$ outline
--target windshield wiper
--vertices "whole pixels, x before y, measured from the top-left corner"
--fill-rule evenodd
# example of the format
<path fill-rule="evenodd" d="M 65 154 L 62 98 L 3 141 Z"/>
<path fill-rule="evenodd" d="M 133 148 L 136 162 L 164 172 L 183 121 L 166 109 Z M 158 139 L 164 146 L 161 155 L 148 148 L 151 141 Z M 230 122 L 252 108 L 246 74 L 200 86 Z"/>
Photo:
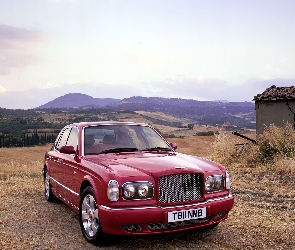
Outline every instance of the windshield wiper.
<path fill-rule="evenodd" d="M 101 154 L 113 153 L 128 152 L 134 152 L 139 150 L 136 148 L 114 148 L 112 149 L 104 150 L 98 153 Z"/>
<path fill-rule="evenodd" d="M 147 148 L 142 151 L 171 151 L 171 148 L 163 147 L 153 147 L 151 148 Z"/>

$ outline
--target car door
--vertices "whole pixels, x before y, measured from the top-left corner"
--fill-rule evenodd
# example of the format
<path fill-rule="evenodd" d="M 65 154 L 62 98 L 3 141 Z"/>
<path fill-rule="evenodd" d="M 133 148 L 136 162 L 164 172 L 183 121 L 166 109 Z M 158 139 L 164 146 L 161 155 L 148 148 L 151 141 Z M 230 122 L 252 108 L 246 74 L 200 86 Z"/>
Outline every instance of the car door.
<path fill-rule="evenodd" d="M 54 147 L 50 154 L 49 158 L 50 162 L 50 170 L 51 184 L 54 190 L 56 190 L 58 199 L 59 198 L 61 198 L 65 195 L 63 195 L 64 190 L 63 185 L 64 187 L 64 182 L 63 175 L 64 177 L 63 169 L 61 166 L 61 164 L 63 160 L 63 155 L 59 151 L 60 148 L 66 144 L 70 131 L 70 127 L 65 127 L 60 133 L 54 145 Z"/>
<path fill-rule="evenodd" d="M 79 201 L 79 193 L 81 181 L 82 177 L 81 178 L 81 173 L 79 170 L 79 164 L 76 159 L 78 158 L 73 154 L 61 154 L 60 171 L 62 173 L 63 189 L 63 198 L 66 203 L 71 206 L 77 209 Z M 67 146 L 73 146 L 76 151 L 78 146 L 78 128 L 72 126 L 69 135 L 65 144 Z"/>

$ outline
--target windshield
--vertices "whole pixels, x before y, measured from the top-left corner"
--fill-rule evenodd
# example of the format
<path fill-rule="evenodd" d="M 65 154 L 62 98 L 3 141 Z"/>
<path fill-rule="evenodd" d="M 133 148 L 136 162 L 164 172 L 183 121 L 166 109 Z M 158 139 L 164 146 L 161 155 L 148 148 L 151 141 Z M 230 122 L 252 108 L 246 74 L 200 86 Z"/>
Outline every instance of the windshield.
<path fill-rule="evenodd" d="M 84 155 L 95 154 L 111 153 L 124 152 L 132 152 L 145 150 L 152 151 L 168 151 L 172 150 L 170 146 L 166 143 L 156 131 L 150 127 L 146 126 L 136 125 L 103 125 L 99 126 L 92 126 L 84 128 Z"/>

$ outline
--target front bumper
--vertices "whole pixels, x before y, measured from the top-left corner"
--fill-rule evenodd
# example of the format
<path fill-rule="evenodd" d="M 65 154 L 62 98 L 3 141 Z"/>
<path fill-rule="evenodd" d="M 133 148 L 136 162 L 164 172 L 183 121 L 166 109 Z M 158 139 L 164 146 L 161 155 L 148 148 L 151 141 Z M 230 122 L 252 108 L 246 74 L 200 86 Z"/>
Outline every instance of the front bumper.
<path fill-rule="evenodd" d="M 134 234 L 134 235 L 167 233 L 172 232 L 176 232 L 195 228 L 199 228 L 217 224 L 227 218 L 229 212 L 232 208 L 234 203 L 234 199 L 230 193 L 228 196 L 211 199 L 201 203 L 173 206 L 161 207 L 157 206 L 153 207 L 139 207 L 117 208 L 112 208 L 101 205 L 99 207 L 99 215 L 102 228 L 105 233 L 121 235 Z M 187 220 L 180 222 L 172 222 L 168 223 L 168 212 L 193 209 L 197 209 L 200 208 L 206 208 L 206 218 L 199 219 Z"/>

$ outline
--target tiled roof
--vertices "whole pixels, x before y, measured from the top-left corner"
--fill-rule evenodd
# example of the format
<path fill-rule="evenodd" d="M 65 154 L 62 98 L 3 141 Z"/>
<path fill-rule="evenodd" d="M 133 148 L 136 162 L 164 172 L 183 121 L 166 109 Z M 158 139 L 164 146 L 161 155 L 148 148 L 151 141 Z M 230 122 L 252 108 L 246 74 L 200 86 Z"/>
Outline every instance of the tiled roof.
<path fill-rule="evenodd" d="M 254 96 L 253 102 L 254 101 L 266 100 L 273 101 L 279 100 L 294 99 L 295 101 L 295 88 L 294 86 L 288 87 L 277 87 L 274 85 L 272 85 L 272 86 L 268 88 L 261 94 L 257 94 L 257 96 Z"/>

